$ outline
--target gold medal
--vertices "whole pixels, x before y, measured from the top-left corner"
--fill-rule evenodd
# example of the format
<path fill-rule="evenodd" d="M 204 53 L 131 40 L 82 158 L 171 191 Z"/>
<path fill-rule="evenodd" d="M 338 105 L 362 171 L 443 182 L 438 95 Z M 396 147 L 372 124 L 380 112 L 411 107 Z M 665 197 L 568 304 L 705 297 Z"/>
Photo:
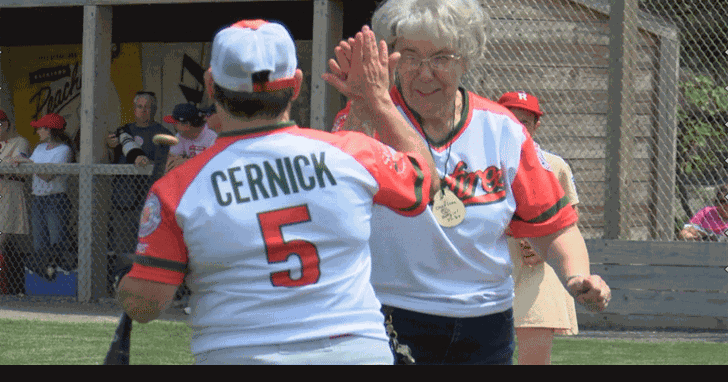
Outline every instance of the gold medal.
<path fill-rule="evenodd" d="M 436 193 L 433 199 L 433 205 L 432 209 L 435 217 L 439 224 L 444 227 L 454 227 L 461 223 L 464 219 L 466 211 L 463 203 L 449 188 L 445 188 L 441 191 Z"/>

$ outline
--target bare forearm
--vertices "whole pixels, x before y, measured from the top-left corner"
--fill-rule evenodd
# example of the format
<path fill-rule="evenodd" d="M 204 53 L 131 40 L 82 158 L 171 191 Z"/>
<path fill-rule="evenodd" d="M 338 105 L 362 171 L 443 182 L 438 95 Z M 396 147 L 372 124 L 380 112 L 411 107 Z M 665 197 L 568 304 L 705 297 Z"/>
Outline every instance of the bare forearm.
<path fill-rule="evenodd" d="M 117 299 L 122 306 L 124 310 L 132 319 L 141 323 L 147 323 L 159 317 L 171 304 L 171 300 L 167 301 L 164 299 L 155 299 L 149 297 L 150 292 L 148 288 L 140 289 L 135 281 L 125 276 L 119 284 Z"/>
<path fill-rule="evenodd" d="M 574 224 L 552 235 L 529 239 L 533 245 L 541 255 L 556 271 L 562 281 L 565 282 L 568 277 L 579 275 L 585 276 L 590 275 L 590 266 L 588 253 L 585 242 L 576 224 Z"/>
<path fill-rule="evenodd" d="M 409 124 L 398 110 L 393 103 L 376 108 L 378 109 L 371 113 L 372 122 L 376 127 L 381 142 L 388 145 L 398 151 L 403 152 L 407 152 L 420 154 L 426 161 L 432 181 L 430 191 L 431 198 L 440 188 L 440 180 L 431 154 L 428 147 L 423 140 L 415 130 L 411 128 Z"/>

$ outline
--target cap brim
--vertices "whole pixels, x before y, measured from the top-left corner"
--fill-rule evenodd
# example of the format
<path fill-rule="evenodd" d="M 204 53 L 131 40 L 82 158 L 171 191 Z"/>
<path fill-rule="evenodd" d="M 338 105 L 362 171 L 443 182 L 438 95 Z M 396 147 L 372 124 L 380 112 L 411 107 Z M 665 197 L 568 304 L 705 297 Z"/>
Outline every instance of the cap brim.
<path fill-rule="evenodd" d="M 178 122 L 172 115 L 168 115 L 164 117 L 163 116 L 163 121 L 167 123 L 172 124 L 178 123 Z"/>
<path fill-rule="evenodd" d="M 516 108 L 524 110 L 535 114 L 540 117 L 544 115 L 543 111 L 533 110 L 521 104 L 515 103 L 503 103 L 502 105 L 507 108 Z"/>

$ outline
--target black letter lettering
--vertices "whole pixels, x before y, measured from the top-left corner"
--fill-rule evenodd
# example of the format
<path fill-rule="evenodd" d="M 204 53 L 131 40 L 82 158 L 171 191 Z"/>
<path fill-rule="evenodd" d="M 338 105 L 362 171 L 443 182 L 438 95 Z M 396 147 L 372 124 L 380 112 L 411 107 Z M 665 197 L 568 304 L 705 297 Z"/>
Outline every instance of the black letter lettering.
<path fill-rule="evenodd" d="M 320 161 L 316 159 L 315 154 L 312 153 L 311 156 L 318 181 L 320 187 L 324 189 L 325 185 L 323 177 L 324 172 L 327 176 L 333 187 L 337 184 L 335 179 L 325 164 L 325 152 L 320 152 Z"/>
<path fill-rule="evenodd" d="M 291 182 L 291 187 L 294 193 L 298 193 L 299 191 L 294 174 L 293 169 L 290 158 L 286 157 L 285 156 L 284 160 L 288 176 Z"/>
<path fill-rule="evenodd" d="M 245 165 L 245 170 L 250 190 L 250 193 L 254 201 L 259 199 L 255 189 L 256 185 L 260 190 L 264 198 L 268 199 L 270 197 L 267 191 L 264 187 L 262 183 L 262 172 L 259 166 L 255 164 Z M 255 177 L 252 176 L 253 169 L 255 172 Z"/>
<path fill-rule="evenodd" d="M 226 194 L 227 198 L 226 200 L 223 200 L 218 184 L 217 177 L 220 177 L 222 181 L 228 181 L 224 173 L 220 171 L 215 171 L 211 177 L 213 188 L 215 192 L 216 198 L 218 202 L 221 206 L 229 206 L 232 202 L 232 197 L 229 192 Z"/>
<path fill-rule="evenodd" d="M 301 186 L 305 191 L 309 191 L 315 187 L 315 177 L 309 177 L 310 183 L 307 185 L 304 180 L 303 175 L 302 169 L 300 163 L 303 160 L 304 166 L 308 166 L 309 162 L 307 158 L 303 156 L 299 155 L 294 158 L 293 162 L 295 167 L 299 182 Z"/>
<path fill-rule="evenodd" d="M 236 199 L 237 204 L 245 203 L 250 201 L 250 197 L 242 198 L 239 192 L 239 187 L 243 185 L 243 183 L 238 181 L 237 180 L 234 174 L 237 171 L 241 171 L 241 167 L 237 167 L 228 169 L 228 174 L 230 175 L 230 179 Z"/>
<path fill-rule="evenodd" d="M 266 176 L 268 179 L 271 193 L 273 197 L 279 196 L 275 185 L 278 185 L 282 191 L 285 195 L 289 195 L 290 191 L 283 167 L 283 162 L 280 158 L 276 160 L 277 169 L 278 173 L 274 170 L 268 161 L 263 162 L 265 168 Z"/>

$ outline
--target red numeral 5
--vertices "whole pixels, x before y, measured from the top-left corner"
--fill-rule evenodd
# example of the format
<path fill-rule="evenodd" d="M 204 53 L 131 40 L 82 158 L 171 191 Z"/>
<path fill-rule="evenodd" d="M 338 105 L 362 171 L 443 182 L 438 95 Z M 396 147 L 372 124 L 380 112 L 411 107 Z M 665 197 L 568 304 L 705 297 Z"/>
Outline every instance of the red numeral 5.
<path fill-rule="evenodd" d="M 291 255 L 298 256 L 302 264 L 301 277 L 295 280 L 291 278 L 290 271 L 275 272 L 270 275 L 272 285 L 280 287 L 296 287 L 314 284 L 318 281 L 320 275 L 318 250 L 312 243 L 302 240 L 285 241 L 281 230 L 282 226 L 307 222 L 311 220 L 307 206 L 304 205 L 285 209 L 261 213 L 257 215 L 262 231 L 266 248 L 266 252 L 268 263 L 286 262 Z"/>

